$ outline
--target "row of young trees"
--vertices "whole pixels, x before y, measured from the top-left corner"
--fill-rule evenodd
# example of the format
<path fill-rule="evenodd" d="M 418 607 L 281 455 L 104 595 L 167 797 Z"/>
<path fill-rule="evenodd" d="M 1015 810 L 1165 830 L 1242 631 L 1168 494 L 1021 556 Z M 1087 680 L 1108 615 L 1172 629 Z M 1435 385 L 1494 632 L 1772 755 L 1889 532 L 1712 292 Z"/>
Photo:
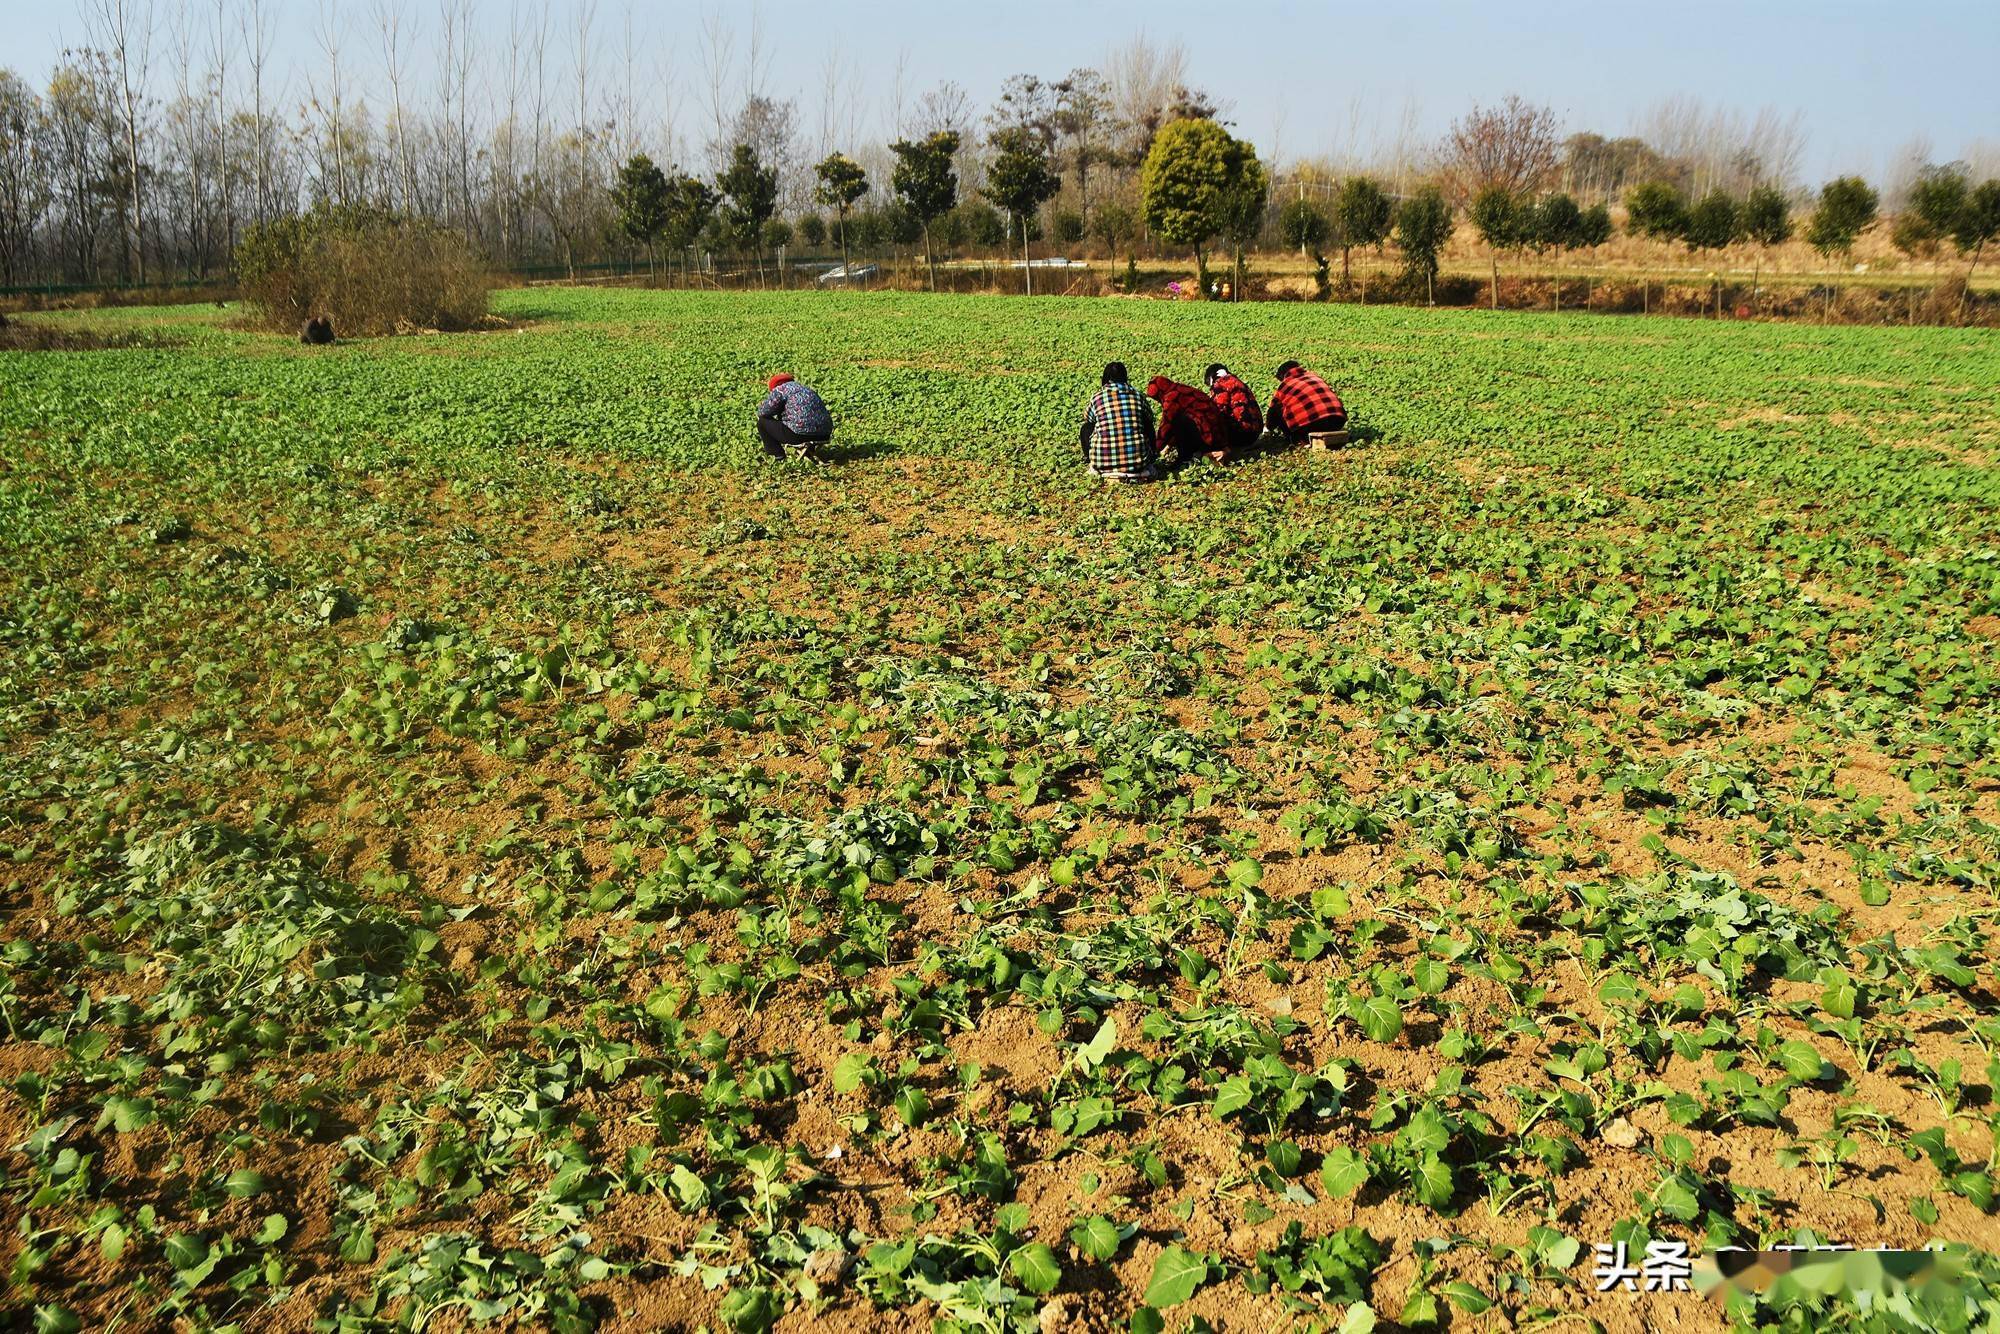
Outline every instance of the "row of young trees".
<path fill-rule="evenodd" d="M 1393 236 L 1403 254 L 1406 278 L 1424 280 L 1427 298 L 1438 271 L 1440 253 L 1456 230 L 1456 212 L 1441 188 L 1424 187 L 1397 204 L 1372 177 L 1354 176 L 1342 182 L 1327 208 L 1302 195 L 1281 207 L 1277 223 L 1282 240 L 1317 259 L 1320 296 L 1328 296 L 1332 282 L 1322 247 L 1330 243 L 1342 250 L 1342 287 L 1352 286 L 1348 257 L 1353 247 L 1378 246 Z M 1753 290 L 1761 284 L 1761 269 L 1768 251 L 1792 239 L 1798 228 L 1789 194 L 1773 186 L 1754 186 L 1742 197 L 1718 187 L 1691 201 L 1674 182 L 1655 180 L 1634 187 L 1627 196 L 1625 233 L 1634 237 L 1681 243 L 1691 252 L 1719 252 L 1742 242 L 1756 247 Z M 1489 251 L 1491 303 L 1499 307 L 1501 254 L 1530 252 L 1540 255 L 1601 247 L 1614 237 L 1612 210 L 1602 202 L 1584 208 L 1567 192 L 1542 193 L 1490 183 L 1471 195 L 1465 216 Z M 1894 244 L 1910 255 L 1938 259 L 1948 244 L 1967 260 L 1967 285 L 1986 246 L 2000 237 L 2000 179 L 1974 185 L 1966 168 L 1955 165 L 1925 170 L 1893 227 Z M 1866 181 L 1850 175 L 1824 184 L 1805 223 L 1803 238 L 1825 258 L 1850 256 L 1859 237 L 1879 220 L 1879 195 Z"/>
<path fill-rule="evenodd" d="M 779 202 L 778 173 L 749 143 L 734 146 L 728 166 L 711 185 L 687 173 L 670 175 L 643 153 L 626 160 L 610 193 L 622 234 L 645 248 L 650 266 L 661 246 L 670 254 L 690 250 L 701 240 L 754 255 L 761 274 L 765 249 L 786 246 L 795 234 L 792 224 L 776 216 Z M 958 133 L 947 130 L 890 145 L 897 161 L 890 179 L 898 207 L 888 231 L 892 240 L 923 240 L 931 285 L 936 281 L 932 226 L 961 205 L 955 160 L 961 146 Z M 997 132 L 981 195 L 1007 212 L 1010 232 L 1017 227 L 1026 254 L 1032 218 L 1061 184 L 1046 155 L 1017 129 Z M 871 186 L 865 169 L 838 151 L 815 166 L 815 202 L 834 211 L 832 232 L 817 214 L 804 215 L 797 229 L 810 246 L 832 239 L 842 248 L 843 267 L 850 262 L 851 212 Z M 1002 239 L 981 232 L 974 238 L 990 244 Z M 867 239 L 876 240 L 882 229 L 871 224 Z"/>
<path fill-rule="evenodd" d="M 1552 193 L 1539 199 L 1498 186 L 1489 186 L 1472 199 L 1469 218 L 1492 253 L 1491 302 L 1498 309 L 1499 293 L 1498 254 L 1505 250 L 1532 251 L 1540 255 L 1552 250 L 1563 251 L 1599 247 L 1612 238 L 1613 226 L 1608 206 L 1600 203 L 1583 210 L 1568 193 Z"/>
<path fill-rule="evenodd" d="M 1961 164 L 1925 167 L 1912 187 L 1907 207 L 1898 216 L 1891 235 L 1894 244 L 1908 255 L 1931 259 L 1939 258 L 1947 243 L 1968 260 L 1968 283 L 1987 245 L 2000 238 L 2000 179 L 1988 179 L 1974 186 L 1970 171 Z"/>
<path fill-rule="evenodd" d="M 1691 201 L 1671 184 L 1655 181 L 1637 188 L 1628 199 L 1629 228 L 1637 235 L 1683 242 L 1690 251 L 1718 251 L 1745 241 L 1757 247 L 1760 272 L 1763 253 L 1793 237 L 1796 227 L 1787 195 L 1770 187 L 1753 189 L 1742 198 L 1717 188 Z M 1925 169 L 1890 232 L 1895 245 L 1909 256 L 1939 260 L 1948 244 L 1969 261 L 1966 274 L 1968 284 L 1986 245 L 2000 235 L 2000 179 L 1973 185 L 1968 170 L 1956 165 Z M 1859 237 L 1877 222 L 1880 211 L 1879 193 L 1863 179 L 1849 175 L 1829 182 L 1820 190 L 1802 236 L 1824 258 L 1849 257 Z"/>

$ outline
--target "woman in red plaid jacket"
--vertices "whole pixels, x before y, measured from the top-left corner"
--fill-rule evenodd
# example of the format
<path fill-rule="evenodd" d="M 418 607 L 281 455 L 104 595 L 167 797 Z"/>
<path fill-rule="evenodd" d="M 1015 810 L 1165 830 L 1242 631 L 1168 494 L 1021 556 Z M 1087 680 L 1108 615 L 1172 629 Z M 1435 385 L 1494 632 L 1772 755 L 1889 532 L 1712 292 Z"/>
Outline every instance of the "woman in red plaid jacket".
<path fill-rule="evenodd" d="M 1264 429 L 1263 417 L 1253 393 L 1244 381 L 1220 363 L 1213 363 L 1204 370 L 1203 381 L 1224 417 L 1234 427 L 1235 437 L 1232 447 L 1241 450 L 1255 444 Z"/>
<path fill-rule="evenodd" d="M 1272 397 L 1266 421 L 1270 430 L 1283 432 L 1291 444 L 1300 444 L 1313 433 L 1337 431 L 1345 428 L 1346 414 L 1339 395 L 1320 377 L 1305 370 L 1297 361 L 1286 361 L 1277 370 L 1278 383 Z"/>
<path fill-rule="evenodd" d="M 1226 461 L 1235 430 L 1212 399 L 1193 386 L 1176 382 L 1164 376 L 1156 376 L 1147 384 L 1146 393 L 1160 404 L 1158 439 L 1161 451 L 1173 451 L 1176 466 L 1186 465 L 1199 452 L 1215 462 Z"/>

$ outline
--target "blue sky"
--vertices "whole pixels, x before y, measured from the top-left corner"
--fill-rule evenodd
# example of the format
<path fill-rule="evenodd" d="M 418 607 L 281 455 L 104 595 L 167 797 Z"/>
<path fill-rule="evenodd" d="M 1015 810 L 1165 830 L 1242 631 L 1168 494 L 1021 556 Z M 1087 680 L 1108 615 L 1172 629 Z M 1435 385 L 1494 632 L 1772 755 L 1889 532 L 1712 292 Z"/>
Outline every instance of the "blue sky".
<path fill-rule="evenodd" d="M 1433 137 L 1470 104 L 1516 93 L 1552 106 L 1568 129 L 1628 130 L 1660 99 L 1680 95 L 1752 113 L 1763 106 L 1802 114 L 1810 137 L 1802 166 L 1809 181 L 1850 169 L 1880 175 L 1903 142 L 1925 135 L 1940 159 L 1958 156 L 1973 140 L 2000 141 L 2000 98 L 1990 72 L 2000 48 L 2000 1 L 1932 0 L 1892 5 L 1851 0 L 1683 0 L 1676 4 L 1565 0 L 1520 5 L 1444 0 L 1415 3 L 1303 3 L 1296 0 L 1157 0 L 1147 4 L 1017 0 L 977 7 L 899 0 L 863 4 L 821 0 L 759 0 L 772 89 L 815 106 L 829 44 L 837 42 L 869 98 L 871 127 L 879 127 L 899 52 L 911 94 L 950 77 L 983 105 L 1011 72 L 1058 75 L 1137 33 L 1187 44 L 1194 82 L 1228 103 L 1240 132 L 1289 159 L 1333 149 L 1353 133 L 1351 109 L 1360 107 L 1362 135 L 1391 136 L 1408 107 L 1424 137 Z M 665 54 L 685 127 L 700 119 L 696 33 L 710 5 L 633 2 L 629 6 L 648 70 Z M 0 0 L 0 62 L 39 82 L 61 46 L 83 38 L 79 0 Z M 317 66 L 313 29 L 320 0 L 264 0 L 276 16 L 278 66 Z M 378 84 L 371 0 L 332 0 L 349 29 L 347 60 L 363 87 Z M 596 0 L 598 61 L 607 68 L 622 59 L 625 0 Z M 540 0 L 471 0 L 497 48 L 512 6 L 532 7 Z M 426 45 L 435 31 L 436 0 L 405 0 Z M 749 4 L 722 7 L 744 47 Z M 560 32 L 582 0 L 549 0 Z M 151 0 L 164 23 L 156 57 L 165 56 L 164 17 L 183 0 Z M 213 0 L 187 0 L 205 15 Z"/>

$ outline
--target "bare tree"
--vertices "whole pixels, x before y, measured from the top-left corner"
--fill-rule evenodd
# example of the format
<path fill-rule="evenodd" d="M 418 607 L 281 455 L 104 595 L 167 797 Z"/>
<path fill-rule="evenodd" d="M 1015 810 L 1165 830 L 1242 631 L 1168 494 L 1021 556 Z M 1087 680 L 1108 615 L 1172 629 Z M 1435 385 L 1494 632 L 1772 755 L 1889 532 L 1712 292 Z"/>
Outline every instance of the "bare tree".
<path fill-rule="evenodd" d="M 106 221 L 103 183 L 114 179 L 117 145 L 117 122 L 109 63 L 100 51 L 65 51 L 63 62 L 52 72 L 44 106 L 53 198 L 59 204 L 57 250 L 66 257 L 65 271 L 81 282 L 100 278 L 99 240 Z"/>
<path fill-rule="evenodd" d="M 141 124 L 149 75 L 154 19 L 151 0 L 97 0 L 86 18 L 95 43 L 107 56 L 116 74 L 117 101 L 124 151 L 123 173 L 129 205 L 130 224 L 128 262 L 135 270 L 138 282 L 145 282 L 145 231 L 144 164 L 140 150 Z"/>
<path fill-rule="evenodd" d="M 548 0 L 542 0 L 540 21 L 534 30 L 532 49 L 536 88 L 533 138 L 530 163 L 530 172 L 537 175 L 541 172 L 545 130 L 548 108 L 547 53 L 551 22 Z"/>
<path fill-rule="evenodd" d="M 1399 198 L 1412 193 L 1418 183 L 1419 161 L 1423 149 L 1420 135 L 1421 109 L 1415 94 L 1406 96 L 1400 108 L 1396 131 L 1389 150 L 1390 174 L 1394 181 L 1394 192 Z"/>
<path fill-rule="evenodd" d="M 381 43 L 385 74 L 390 91 L 392 141 L 396 159 L 396 175 L 402 187 L 401 208 L 415 211 L 417 204 L 414 171 L 408 136 L 408 112 L 403 99 L 404 0 L 375 0 L 374 14 Z"/>
<path fill-rule="evenodd" d="M 232 262 L 236 243 L 238 212 L 238 201 L 232 178 L 233 155 L 230 148 L 228 128 L 228 109 L 230 94 L 228 78 L 230 43 L 228 34 L 229 0 L 215 0 L 209 33 L 210 45 L 210 68 L 209 89 L 211 94 L 217 164 L 217 183 L 222 202 L 225 265 Z"/>
<path fill-rule="evenodd" d="M 1903 142 L 1890 158 L 1882 195 L 1882 204 L 1885 211 L 1891 214 L 1900 213 L 1907 204 L 1913 188 L 1922 177 L 1926 167 L 1935 161 L 1933 143 L 1927 135 L 1915 135 Z"/>
<path fill-rule="evenodd" d="M 1283 160 L 1281 154 L 1283 135 L 1289 112 L 1288 102 L 1282 89 L 1277 93 L 1272 115 L 1272 132 L 1269 151 L 1268 171 L 1275 177 L 1282 167 Z"/>
<path fill-rule="evenodd" d="M 512 260 L 518 258 L 520 229 L 517 204 L 520 175 L 520 101 L 527 57 L 519 0 L 513 0 L 509 12 L 504 84 L 506 101 L 504 115 L 492 131 L 490 142 L 491 168 L 491 206 L 499 252 Z"/>
<path fill-rule="evenodd" d="M 654 79 L 659 92 L 654 108 L 659 160 L 666 163 L 678 162 L 679 143 L 678 124 L 680 93 L 678 69 L 671 50 L 656 49 L 654 53 Z"/>
<path fill-rule="evenodd" d="M 9 70 L 0 70 L 0 273 L 9 284 L 24 280 L 31 268 L 36 237 L 51 200 L 55 174 L 50 157 L 47 118 L 39 98 L 30 86 Z"/>
<path fill-rule="evenodd" d="M 1652 104 L 1635 122 L 1636 135 L 1675 167 L 1670 176 L 1694 197 L 1719 189 L 1741 193 L 1763 186 L 1788 187 L 1796 182 L 1806 141 L 1802 115 L 1764 107 L 1748 120 L 1739 109 L 1709 106 L 1698 98 L 1680 95 Z"/>
<path fill-rule="evenodd" d="M 168 44 L 172 59 L 174 99 L 166 114 L 168 150 L 174 160 L 167 164 L 181 192 L 179 257 L 182 270 L 189 277 L 207 269 L 209 237 L 209 199 L 204 178 L 212 160 L 207 146 L 208 113 L 206 88 L 198 89 L 194 63 L 196 37 L 190 0 L 177 0 L 167 17 Z M 164 266 L 169 249 L 163 239 L 161 246 Z"/>
<path fill-rule="evenodd" d="M 697 39 L 697 52 L 701 79 L 711 130 L 706 147 L 711 167 L 720 170 L 729 155 L 727 141 L 730 110 L 727 87 L 734 64 L 734 32 L 726 23 L 718 10 L 705 14 Z"/>
<path fill-rule="evenodd" d="M 573 77 L 575 81 L 576 111 L 574 124 L 577 131 L 586 133 L 592 124 L 589 108 L 590 78 L 590 65 L 595 46 L 594 28 L 597 0 L 575 0 L 572 34 Z"/>
<path fill-rule="evenodd" d="M 598 171 L 599 153 L 584 131 L 573 131 L 558 138 L 547 152 L 545 170 L 527 181 L 525 194 L 550 225 L 571 277 L 575 275 L 579 248 L 607 229 L 610 197 L 607 184 Z"/>
<path fill-rule="evenodd" d="M 1112 106 L 1126 137 L 1124 157 L 1133 164 L 1143 159 L 1175 99 L 1188 83 L 1188 56 L 1185 46 L 1177 40 L 1156 45 L 1143 31 L 1107 54 L 1102 64 Z"/>
<path fill-rule="evenodd" d="M 822 64 L 816 150 L 817 158 L 822 159 L 837 151 L 852 151 L 857 147 L 861 132 L 861 78 L 859 72 L 846 58 L 836 40 L 828 46 Z"/>
<path fill-rule="evenodd" d="M 913 128 L 917 134 L 925 136 L 945 132 L 968 135 L 973 116 L 973 104 L 965 89 L 957 83 L 947 80 L 926 92 L 919 98 L 912 116 Z"/>
<path fill-rule="evenodd" d="M 1976 138 L 1966 145 L 1958 159 L 1967 163 L 1972 179 L 1981 181 L 2000 178 L 2000 139 Z"/>
<path fill-rule="evenodd" d="M 267 221 L 271 214 L 271 181 L 272 169 L 269 128 L 265 110 L 265 70 L 270 56 L 271 34 L 262 0 L 245 0 L 245 7 L 239 16 L 239 27 L 252 75 L 253 117 L 252 128 L 256 199 L 256 218 L 259 223 Z"/>
<path fill-rule="evenodd" d="M 462 229 L 469 240 L 473 238 L 474 216 L 471 194 L 471 150 L 470 97 L 477 54 L 474 38 L 476 27 L 470 0 L 440 0 L 440 39 L 439 50 L 442 109 L 440 129 L 444 141 L 447 195 L 450 199 L 450 181 L 454 168 L 456 175 L 456 211 Z"/>
<path fill-rule="evenodd" d="M 1379 134 L 1379 116 L 1372 111 L 1370 101 L 1357 93 L 1349 96 L 1343 112 L 1342 124 L 1336 135 L 1336 142 L 1327 159 L 1337 175 L 1345 175 L 1361 170 L 1364 123 L 1369 126 L 1368 137 L 1372 142 Z"/>
<path fill-rule="evenodd" d="M 529 229 L 527 182 L 541 175 L 548 104 L 547 51 L 551 22 L 549 0 L 533 0 L 528 8 L 517 0 L 510 6 L 506 63 L 506 106 L 504 120 L 491 131 L 489 198 L 499 251 L 515 262 L 523 255 Z M 524 121 L 522 103 L 527 98 L 531 108 Z"/>
<path fill-rule="evenodd" d="M 904 120 L 908 86 L 908 70 L 910 55 L 907 47 L 898 51 L 892 70 L 888 98 L 888 108 L 887 137 L 891 139 L 905 136 L 909 129 Z"/>
<path fill-rule="evenodd" d="M 316 152 L 320 162 L 318 173 L 321 193 L 343 207 L 357 202 L 359 182 L 349 182 L 350 151 L 348 119 L 345 106 L 341 53 L 344 29 L 331 0 L 320 0 L 315 27 L 315 38 L 326 64 L 327 89 L 324 97 L 308 75 L 307 86 L 312 106 L 319 112 L 323 125 Z"/>
<path fill-rule="evenodd" d="M 1459 199 L 1468 199 L 1482 192 L 1497 189 L 1516 195 L 1542 190 L 1554 182 L 1561 161 L 1556 118 L 1549 108 L 1524 102 L 1518 95 L 1512 95 L 1496 107 L 1475 106 L 1464 118 L 1454 122 L 1439 151 L 1442 164 Z"/>
<path fill-rule="evenodd" d="M 1797 182 L 1809 137 L 1802 112 L 1795 110 L 1787 116 L 1771 106 L 1757 111 L 1735 161 L 1742 174 L 1731 187 L 1744 192 L 1763 186 L 1788 188 Z"/>
<path fill-rule="evenodd" d="M 747 49 L 744 67 L 743 97 L 746 102 L 766 96 L 771 63 L 776 51 L 767 43 L 760 0 L 751 0 L 748 11 L 749 15 Z"/>

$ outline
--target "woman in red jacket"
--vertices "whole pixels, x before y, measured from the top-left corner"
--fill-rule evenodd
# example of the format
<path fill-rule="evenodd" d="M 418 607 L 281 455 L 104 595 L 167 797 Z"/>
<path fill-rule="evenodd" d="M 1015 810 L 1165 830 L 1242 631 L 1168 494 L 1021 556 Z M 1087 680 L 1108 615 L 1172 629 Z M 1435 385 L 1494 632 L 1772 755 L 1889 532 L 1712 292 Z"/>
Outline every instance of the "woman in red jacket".
<path fill-rule="evenodd" d="M 1269 430 L 1283 433 L 1292 445 L 1301 444 L 1312 434 L 1345 430 L 1347 415 L 1339 395 L 1319 376 L 1306 370 L 1297 361 L 1286 361 L 1278 367 L 1277 378 L 1266 421 Z"/>
<path fill-rule="evenodd" d="M 1161 404 L 1158 439 L 1162 453 L 1172 449 L 1178 466 L 1190 462 L 1197 453 L 1205 454 L 1212 462 L 1226 461 L 1233 440 L 1234 428 L 1211 397 L 1194 387 L 1157 375 L 1148 384 L 1146 394 Z"/>
<path fill-rule="evenodd" d="M 1246 449 L 1255 444 L 1261 436 L 1264 423 L 1258 403 L 1246 383 L 1219 362 L 1205 368 L 1203 379 L 1214 401 L 1235 431 L 1234 449 Z"/>

